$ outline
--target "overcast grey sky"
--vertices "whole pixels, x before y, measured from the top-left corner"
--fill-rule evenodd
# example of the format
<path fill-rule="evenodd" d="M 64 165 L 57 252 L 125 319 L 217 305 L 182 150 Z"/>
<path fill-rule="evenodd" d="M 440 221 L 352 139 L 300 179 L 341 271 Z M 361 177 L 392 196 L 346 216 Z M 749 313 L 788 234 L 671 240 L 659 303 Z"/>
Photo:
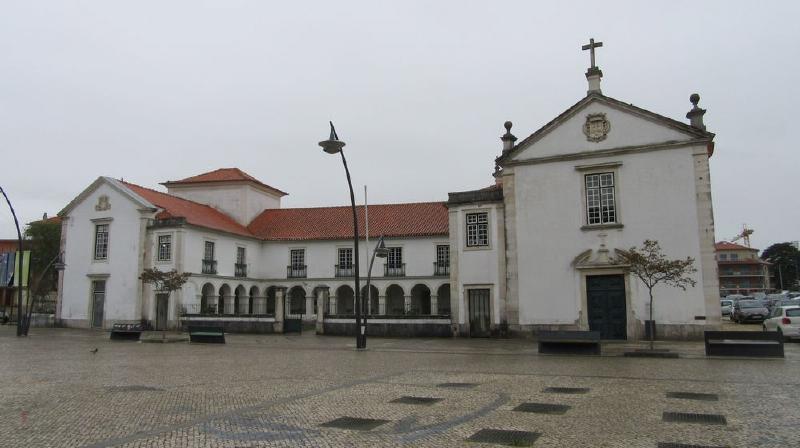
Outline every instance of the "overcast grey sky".
<path fill-rule="evenodd" d="M 791 129 L 797 118 L 800 2 L 638 2 L 338 1 L 334 2 L 200 1 L 6 1 L 1 1 L 0 30 L 0 181 L 24 222 L 57 212 L 100 174 L 151 186 L 221 167 L 237 167 L 288 193 L 284 207 L 348 204 L 349 199 L 340 160 L 324 154 L 316 144 L 327 136 L 329 118 L 333 120 L 346 148 L 355 185 L 369 185 L 370 203 L 446 200 L 447 192 L 489 186 L 504 120 L 513 120 L 515 135 L 524 138 L 585 95 L 588 54 L 579 49 L 591 36 L 605 44 L 597 53 L 605 94 L 684 122 L 690 93 L 699 92 L 708 130 L 717 133 L 715 154 L 711 161 L 717 240 L 737 235 L 744 222 L 755 229 L 754 247 L 800 238 L 797 191 L 800 156 Z M 5 204 L 0 213 L 0 238 L 16 236 Z"/>

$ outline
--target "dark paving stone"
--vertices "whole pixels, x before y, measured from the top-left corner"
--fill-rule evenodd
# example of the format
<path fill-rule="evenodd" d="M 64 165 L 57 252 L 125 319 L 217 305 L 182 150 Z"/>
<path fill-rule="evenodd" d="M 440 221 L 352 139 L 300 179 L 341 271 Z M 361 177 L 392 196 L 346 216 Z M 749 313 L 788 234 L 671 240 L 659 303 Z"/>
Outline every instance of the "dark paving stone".
<path fill-rule="evenodd" d="M 543 403 L 522 403 L 512 410 L 514 411 L 535 413 L 561 415 L 571 408 L 570 406 L 557 404 Z"/>
<path fill-rule="evenodd" d="M 437 385 L 437 387 L 450 388 L 472 388 L 476 387 L 479 383 L 467 383 L 455 382 L 452 382 L 448 383 L 441 383 Z"/>
<path fill-rule="evenodd" d="M 666 422 L 691 423 L 722 425 L 726 425 L 727 423 L 725 416 L 716 414 L 686 413 L 673 412 L 664 412 L 661 419 Z"/>
<path fill-rule="evenodd" d="M 110 386 L 106 388 L 110 392 L 138 392 L 155 391 L 159 392 L 165 390 L 160 388 L 148 386 L 140 385 L 128 385 L 126 386 Z"/>
<path fill-rule="evenodd" d="M 704 445 L 688 444 L 668 442 L 660 442 L 657 444 L 657 448 L 730 448 L 727 446 L 710 446 Z"/>
<path fill-rule="evenodd" d="M 562 387 L 548 387 L 544 389 L 544 392 L 549 393 L 573 394 L 584 394 L 589 392 L 591 390 L 588 388 Z"/>
<path fill-rule="evenodd" d="M 473 442 L 499 444 L 510 446 L 532 446 L 535 441 L 540 437 L 541 433 L 525 431 L 490 429 L 481 429 L 466 440 Z"/>
<path fill-rule="evenodd" d="M 396 403 L 418 405 L 431 405 L 435 403 L 443 400 L 442 398 L 428 397 L 405 396 L 389 401 L 392 403 Z"/>
<path fill-rule="evenodd" d="M 325 423 L 319 426 L 333 428 L 355 430 L 364 431 L 368 431 L 389 422 L 389 420 L 348 417 L 341 417 Z"/>
<path fill-rule="evenodd" d="M 666 395 L 667 398 L 673 398 L 694 400 L 709 401 L 718 401 L 719 398 L 717 394 L 704 393 L 686 392 L 667 392 Z"/>
<path fill-rule="evenodd" d="M 656 349 L 652 350 L 646 349 L 639 349 L 637 350 L 624 352 L 624 357 L 630 357 L 653 358 L 666 358 L 670 359 L 679 358 L 679 354 L 676 352 L 671 352 L 667 350 L 660 350 Z"/>

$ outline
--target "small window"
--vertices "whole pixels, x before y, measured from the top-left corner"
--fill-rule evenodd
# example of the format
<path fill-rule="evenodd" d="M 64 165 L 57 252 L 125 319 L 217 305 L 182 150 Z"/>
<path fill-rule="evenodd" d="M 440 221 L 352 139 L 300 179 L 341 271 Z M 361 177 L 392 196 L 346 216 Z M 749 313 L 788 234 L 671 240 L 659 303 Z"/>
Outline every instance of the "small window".
<path fill-rule="evenodd" d="M 389 247 L 388 250 L 387 265 L 391 268 L 397 268 L 401 267 L 403 262 L 402 251 L 402 247 Z"/>
<path fill-rule="evenodd" d="M 95 241 L 94 260 L 106 260 L 108 256 L 109 240 L 109 224 L 97 224 L 95 230 Z"/>
<path fill-rule="evenodd" d="M 292 268 L 296 270 L 303 269 L 305 266 L 305 249 L 291 249 L 290 252 L 290 264 Z"/>
<path fill-rule="evenodd" d="M 353 265 L 353 248 L 339 248 L 338 251 L 338 265 L 340 269 L 352 269 Z"/>
<path fill-rule="evenodd" d="M 204 260 L 210 261 L 216 259 L 214 258 L 215 254 L 215 246 L 214 242 L 207 241 L 205 242 L 204 253 Z"/>
<path fill-rule="evenodd" d="M 467 247 L 489 246 L 488 233 L 488 212 L 480 212 L 478 213 L 468 213 L 466 216 L 466 225 Z"/>
<path fill-rule="evenodd" d="M 450 256 L 449 245 L 436 245 L 436 261 L 438 266 L 449 266 L 450 262 Z"/>
<path fill-rule="evenodd" d="M 236 263 L 240 265 L 242 265 L 246 263 L 246 248 L 242 247 L 237 247 L 236 259 Z"/>
<path fill-rule="evenodd" d="M 728 256 L 727 254 L 719 254 L 719 259 L 722 260 L 727 260 Z"/>
<path fill-rule="evenodd" d="M 171 261 L 171 235 L 159 235 L 158 238 L 158 261 Z"/>
<path fill-rule="evenodd" d="M 616 214 L 614 173 L 598 173 L 585 175 L 585 186 L 587 213 L 587 224 L 592 225 L 617 223 Z"/>

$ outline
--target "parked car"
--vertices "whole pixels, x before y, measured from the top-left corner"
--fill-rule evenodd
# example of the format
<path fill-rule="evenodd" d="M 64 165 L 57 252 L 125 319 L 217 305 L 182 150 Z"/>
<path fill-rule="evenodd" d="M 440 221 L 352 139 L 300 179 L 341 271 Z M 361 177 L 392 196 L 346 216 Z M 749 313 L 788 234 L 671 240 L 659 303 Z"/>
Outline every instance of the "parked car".
<path fill-rule="evenodd" d="M 734 303 L 733 300 L 723 299 L 721 299 L 720 302 L 721 306 L 721 310 L 722 316 L 729 316 L 731 315 Z"/>
<path fill-rule="evenodd" d="M 760 301 L 754 300 L 740 300 L 735 303 L 731 319 L 737 323 L 752 322 L 763 322 L 769 315 L 769 311 Z"/>
<path fill-rule="evenodd" d="M 776 307 L 774 311 L 769 318 L 764 321 L 762 326 L 765 331 L 778 331 L 786 341 L 787 339 L 800 337 L 800 306 L 784 306 Z"/>

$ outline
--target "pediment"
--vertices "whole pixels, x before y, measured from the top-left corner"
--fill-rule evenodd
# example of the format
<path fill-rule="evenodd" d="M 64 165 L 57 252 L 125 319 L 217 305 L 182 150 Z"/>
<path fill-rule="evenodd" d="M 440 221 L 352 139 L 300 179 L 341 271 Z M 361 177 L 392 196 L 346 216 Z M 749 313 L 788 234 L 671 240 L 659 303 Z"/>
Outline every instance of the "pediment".
<path fill-rule="evenodd" d="M 500 164 L 570 155 L 630 148 L 643 148 L 697 141 L 706 141 L 713 138 L 714 134 L 694 128 L 686 124 L 604 96 L 595 94 L 583 99 L 555 119 L 515 146 L 513 150 L 503 156 L 499 159 Z"/>
<path fill-rule="evenodd" d="M 576 269 L 590 269 L 613 268 L 625 267 L 629 265 L 624 257 L 625 251 L 621 249 L 615 249 L 612 251 L 606 248 L 604 244 L 601 244 L 600 248 L 596 250 L 588 249 L 582 252 L 575 257 L 571 264 Z"/>

